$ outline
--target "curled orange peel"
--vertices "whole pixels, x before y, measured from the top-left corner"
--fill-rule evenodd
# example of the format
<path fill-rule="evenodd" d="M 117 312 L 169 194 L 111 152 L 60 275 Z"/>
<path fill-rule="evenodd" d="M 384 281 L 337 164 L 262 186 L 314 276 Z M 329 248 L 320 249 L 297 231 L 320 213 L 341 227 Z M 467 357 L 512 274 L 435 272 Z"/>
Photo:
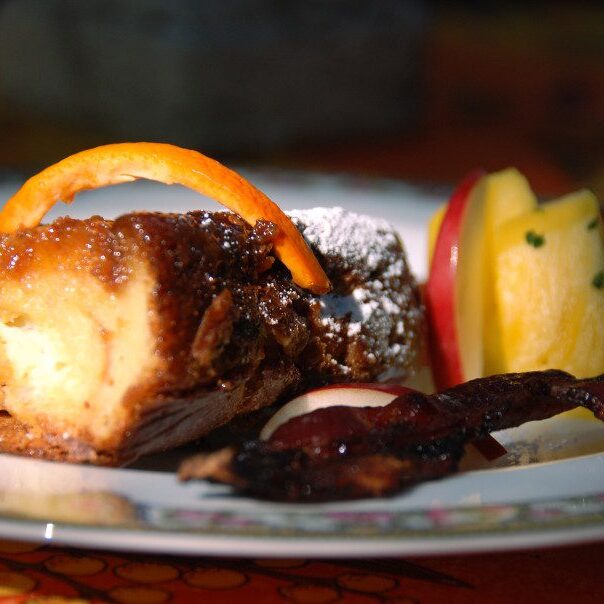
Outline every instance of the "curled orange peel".
<path fill-rule="evenodd" d="M 79 191 L 127 182 L 142 178 L 169 184 L 179 184 L 212 198 L 239 215 L 252 226 L 260 218 L 278 225 L 278 233 L 274 243 L 275 254 L 291 272 L 294 283 L 316 294 L 326 293 L 330 288 L 330 283 L 318 261 L 292 222 L 274 202 L 240 175 L 201 153 L 168 144 L 138 142 L 105 145 L 74 154 L 51 166 L 29 179 L 8 201 L 0 212 L 0 232 L 8 233 L 37 226 L 51 207 L 59 200 L 70 203 Z"/>

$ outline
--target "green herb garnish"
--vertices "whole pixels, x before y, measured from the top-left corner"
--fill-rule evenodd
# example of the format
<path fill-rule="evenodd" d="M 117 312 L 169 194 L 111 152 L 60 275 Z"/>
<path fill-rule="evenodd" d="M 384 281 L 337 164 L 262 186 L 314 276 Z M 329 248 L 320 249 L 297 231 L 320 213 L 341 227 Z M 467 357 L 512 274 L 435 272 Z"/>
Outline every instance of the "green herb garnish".
<path fill-rule="evenodd" d="M 539 234 L 532 230 L 526 233 L 526 242 L 536 248 L 542 247 L 545 243 L 545 238 L 543 235 Z"/>
<path fill-rule="evenodd" d="M 602 289 L 604 286 L 604 270 L 600 270 L 593 278 L 592 281 L 592 285 L 598 289 Z"/>
<path fill-rule="evenodd" d="M 595 217 L 587 224 L 587 228 L 588 230 L 592 230 L 596 228 L 598 226 L 599 222 L 599 217 Z"/>

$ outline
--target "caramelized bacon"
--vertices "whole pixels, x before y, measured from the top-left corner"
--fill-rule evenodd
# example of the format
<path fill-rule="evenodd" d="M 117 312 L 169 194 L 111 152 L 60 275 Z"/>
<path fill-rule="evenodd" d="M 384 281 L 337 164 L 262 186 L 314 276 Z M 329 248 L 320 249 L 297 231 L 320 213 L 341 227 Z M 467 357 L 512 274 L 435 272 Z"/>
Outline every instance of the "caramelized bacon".
<path fill-rule="evenodd" d="M 291 419 L 276 430 L 268 441 L 250 440 L 237 449 L 227 449 L 213 454 L 196 456 L 184 462 L 179 473 L 182 479 L 207 478 L 231 484 L 242 491 L 261 498 L 291 501 L 319 501 L 388 495 L 422 481 L 442 477 L 455 471 L 463 454 L 465 444 L 490 432 L 517 426 L 525 422 L 544 419 L 580 406 L 588 408 L 604 422 L 604 376 L 579 381 L 563 371 L 552 370 L 521 374 L 510 374 L 477 379 L 433 395 L 411 392 L 401 396 L 385 407 L 329 407 Z"/>

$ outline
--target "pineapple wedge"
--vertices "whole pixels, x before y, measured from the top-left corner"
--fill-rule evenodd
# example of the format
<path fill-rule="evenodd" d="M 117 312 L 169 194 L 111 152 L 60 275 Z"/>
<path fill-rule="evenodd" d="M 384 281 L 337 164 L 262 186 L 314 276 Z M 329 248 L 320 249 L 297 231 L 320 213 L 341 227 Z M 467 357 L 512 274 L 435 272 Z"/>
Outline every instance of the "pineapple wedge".
<path fill-rule="evenodd" d="M 491 328 L 499 334 L 500 350 L 491 360 L 490 373 L 510 372 L 556 368 L 565 370 L 579 377 L 593 376 L 604 372 L 604 251 L 599 206 L 595 197 L 588 191 L 582 190 L 546 204 L 506 222 L 504 228 L 493 234 L 491 241 L 494 253 L 492 266 L 494 303 Z"/>

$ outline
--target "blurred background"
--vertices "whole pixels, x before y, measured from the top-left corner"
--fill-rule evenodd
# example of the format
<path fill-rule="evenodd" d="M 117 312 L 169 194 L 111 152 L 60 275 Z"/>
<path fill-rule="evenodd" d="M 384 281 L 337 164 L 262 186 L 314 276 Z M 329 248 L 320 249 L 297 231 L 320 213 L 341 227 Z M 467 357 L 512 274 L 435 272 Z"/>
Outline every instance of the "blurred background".
<path fill-rule="evenodd" d="M 491 170 L 516 165 L 542 195 L 554 195 L 587 185 L 604 198 L 604 6 L 569 2 L 479 2 L 451 3 L 415 0 L 356 1 L 352 0 L 162 0 L 0 0 L 0 174 L 27 174 L 70 153 L 93 145 L 124 140 L 157 140 L 192 147 L 230 163 L 256 163 L 317 170 L 351 172 L 398 178 L 421 183 L 452 183 L 477 164 Z"/>

